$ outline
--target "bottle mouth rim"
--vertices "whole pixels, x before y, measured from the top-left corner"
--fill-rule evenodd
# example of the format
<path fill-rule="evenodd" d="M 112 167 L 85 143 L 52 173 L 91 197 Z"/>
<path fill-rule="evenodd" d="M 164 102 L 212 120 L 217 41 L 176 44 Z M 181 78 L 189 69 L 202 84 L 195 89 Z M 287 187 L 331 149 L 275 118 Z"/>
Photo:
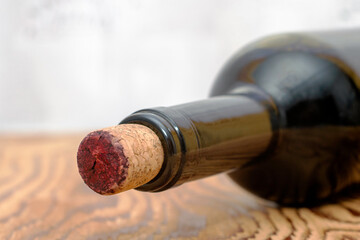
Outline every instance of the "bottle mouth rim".
<path fill-rule="evenodd" d="M 137 190 L 155 192 L 163 191 L 179 184 L 177 182 L 181 176 L 186 160 L 186 153 L 187 151 L 186 142 L 183 129 L 193 128 L 190 121 L 183 115 L 177 111 L 163 107 L 158 107 L 160 108 L 145 109 L 135 112 L 123 120 L 122 120 L 120 124 L 129 123 L 141 124 L 148 127 L 154 131 L 159 137 L 163 146 L 165 159 L 161 169 L 157 176 L 149 182 L 137 188 Z"/>

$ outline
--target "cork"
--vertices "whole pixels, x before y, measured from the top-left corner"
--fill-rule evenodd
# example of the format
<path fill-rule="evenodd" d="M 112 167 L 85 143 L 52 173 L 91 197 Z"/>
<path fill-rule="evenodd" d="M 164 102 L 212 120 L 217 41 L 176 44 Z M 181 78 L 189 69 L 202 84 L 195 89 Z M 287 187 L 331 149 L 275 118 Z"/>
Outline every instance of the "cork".
<path fill-rule="evenodd" d="M 123 124 L 106 128 L 89 133 L 81 142 L 78 150 L 77 161 L 80 174 L 86 184 L 93 190 L 98 193 L 105 195 L 115 194 L 121 192 L 138 187 L 152 180 L 159 172 L 162 166 L 164 159 L 164 153 L 161 142 L 156 133 L 149 128 L 145 126 L 137 124 Z"/>

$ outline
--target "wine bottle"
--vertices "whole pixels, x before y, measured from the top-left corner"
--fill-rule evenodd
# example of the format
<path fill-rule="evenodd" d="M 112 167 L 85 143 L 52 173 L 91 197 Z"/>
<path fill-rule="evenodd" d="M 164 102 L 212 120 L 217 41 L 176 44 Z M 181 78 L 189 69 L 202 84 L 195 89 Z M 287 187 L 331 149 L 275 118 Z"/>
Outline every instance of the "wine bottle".
<path fill-rule="evenodd" d="M 218 76 L 208 99 L 169 107 L 159 107 L 137 111 L 124 119 L 118 126 L 91 133 L 81 142 L 78 153 L 78 164 L 80 173 L 84 180 L 94 191 L 104 194 L 111 194 L 132 188 L 153 192 L 162 191 L 186 182 L 223 172 L 227 172 L 234 181 L 257 196 L 283 204 L 293 205 L 300 204 L 313 204 L 340 193 L 345 190 L 360 186 L 360 77 L 360 30 L 344 30 L 342 31 L 282 34 L 263 38 L 250 44 L 235 54 L 225 65 Z M 131 175 L 132 179 L 129 184 L 124 180 Z"/>

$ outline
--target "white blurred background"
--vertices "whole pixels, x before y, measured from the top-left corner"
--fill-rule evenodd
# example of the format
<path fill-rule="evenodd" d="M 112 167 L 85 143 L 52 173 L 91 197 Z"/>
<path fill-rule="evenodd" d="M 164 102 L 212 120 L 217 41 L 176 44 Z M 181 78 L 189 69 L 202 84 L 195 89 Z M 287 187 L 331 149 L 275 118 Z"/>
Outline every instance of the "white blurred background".
<path fill-rule="evenodd" d="M 143 108 L 157 106 L 167 106 L 195 100 L 207 97 L 213 81 L 217 73 L 226 60 L 238 49 L 245 44 L 261 36 L 279 32 L 353 27 L 360 26 L 360 1 L 354 0 L 171 0 L 0 0 L 0 132 L 84 131 L 116 124 L 122 119 L 134 111 Z"/>

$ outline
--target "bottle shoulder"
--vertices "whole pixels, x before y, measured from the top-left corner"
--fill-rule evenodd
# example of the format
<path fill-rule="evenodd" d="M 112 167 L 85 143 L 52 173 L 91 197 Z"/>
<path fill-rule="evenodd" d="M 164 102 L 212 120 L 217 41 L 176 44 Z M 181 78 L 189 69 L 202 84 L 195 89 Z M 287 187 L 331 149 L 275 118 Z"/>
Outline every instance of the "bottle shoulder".
<path fill-rule="evenodd" d="M 278 109 L 282 126 L 307 126 L 313 124 L 356 124 L 360 124 L 360 105 L 359 88 L 357 82 L 358 76 L 352 69 L 351 65 L 342 60 L 339 53 L 331 46 L 309 35 L 301 34 L 282 34 L 258 40 L 238 52 L 225 66 L 220 73 L 214 85 L 211 95 L 227 94 L 237 88 L 250 85 L 254 85 L 266 92 L 272 97 Z"/>

